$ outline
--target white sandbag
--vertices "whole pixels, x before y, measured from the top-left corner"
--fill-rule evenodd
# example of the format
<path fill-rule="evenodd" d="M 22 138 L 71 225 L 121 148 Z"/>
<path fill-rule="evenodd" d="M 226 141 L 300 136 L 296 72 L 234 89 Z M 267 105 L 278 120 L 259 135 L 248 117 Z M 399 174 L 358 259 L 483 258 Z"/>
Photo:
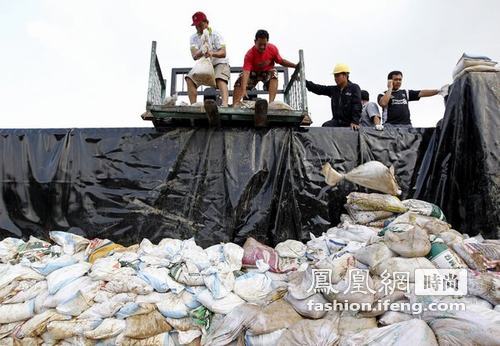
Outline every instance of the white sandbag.
<path fill-rule="evenodd" d="M 310 297 L 316 293 L 313 286 L 314 282 L 312 267 L 308 267 L 305 271 L 290 272 L 289 277 L 288 292 L 293 298 L 301 300 Z"/>
<path fill-rule="evenodd" d="M 299 258 L 304 257 L 307 249 L 306 245 L 299 241 L 295 240 L 287 240 L 277 244 L 275 249 L 280 257 L 284 257 Z"/>
<path fill-rule="evenodd" d="M 322 172 L 325 177 L 326 183 L 331 186 L 336 186 L 343 178 L 355 184 L 392 195 L 397 195 L 401 194 L 401 190 L 396 181 L 393 167 L 388 168 L 380 162 L 376 161 L 370 161 L 355 168 L 346 174 L 341 174 L 331 167 L 329 163 L 324 164 L 322 168 Z"/>
<path fill-rule="evenodd" d="M 398 257 L 394 257 L 383 261 L 371 269 L 374 274 L 380 276 L 384 271 L 392 276 L 396 272 L 400 272 L 409 273 L 409 282 L 414 283 L 415 281 L 415 269 L 436 269 L 436 267 L 427 259 L 423 257 L 408 258 Z"/>
<path fill-rule="evenodd" d="M 156 303 L 157 308 L 164 317 L 177 318 L 183 318 L 188 316 L 190 308 L 185 304 L 185 295 L 190 293 L 184 292 L 177 294 L 171 292 L 165 293 L 164 299 L 160 302 Z"/>
<path fill-rule="evenodd" d="M 125 319 L 132 316 L 150 313 L 152 311 L 156 310 L 156 305 L 154 304 L 146 303 L 128 302 L 120 308 L 120 309 L 115 315 L 116 318 L 121 319 Z"/>
<path fill-rule="evenodd" d="M 23 290 L 18 288 L 20 284 L 20 282 L 16 280 L 14 281 L 13 281 L 7 285 L 0 289 L 0 302 L 6 299 L 10 299 L 21 291 Z"/>
<path fill-rule="evenodd" d="M 60 304 L 69 300 L 75 296 L 81 288 L 87 287 L 93 285 L 93 280 L 87 276 L 83 276 L 78 278 L 67 284 L 56 292 L 55 294 L 47 296 L 47 297 L 43 305 L 48 308 L 54 308 Z"/>
<path fill-rule="evenodd" d="M 467 272 L 467 286 L 468 294 L 478 296 L 486 300 L 492 304 L 496 305 L 500 304 L 500 272 L 481 272 L 469 270 Z"/>
<path fill-rule="evenodd" d="M 34 310 L 35 314 L 39 314 L 49 309 L 49 308 L 45 306 L 47 299 L 52 296 L 48 293 L 48 289 L 45 289 L 45 290 L 39 293 L 34 299 Z M 53 307 L 57 306 L 57 304 L 53 306 Z"/>
<path fill-rule="evenodd" d="M 102 280 L 109 281 L 116 275 L 122 274 L 120 268 L 121 270 L 121 264 L 116 258 L 112 257 L 104 257 L 96 260 L 92 265 L 90 272 L 88 276 L 95 280 Z M 132 272 L 136 272 L 132 268 L 126 268 L 133 271 Z"/>
<path fill-rule="evenodd" d="M 315 237 L 314 234 L 310 233 L 310 240 L 306 243 L 307 247 L 306 254 L 307 258 L 314 261 L 322 259 L 330 255 L 331 253 L 329 249 L 328 242 L 330 238 L 323 234 L 323 235 L 319 237 Z M 340 248 L 344 246 L 348 243 L 346 241 L 338 247 Z"/>
<path fill-rule="evenodd" d="M 16 280 L 33 280 L 40 281 L 45 279 L 45 277 L 39 274 L 32 269 L 27 267 L 20 264 L 12 265 L 8 264 L 3 266 L 0 276 L 0 289 L 4 288 Z"/>
<path fill-rule="evenodd" d="M 365 317 L 354 311 L 342 311 L 339 313 L 338 328 L 338 333 L 343 336 L 350 335 L 369 329 L 377 327 L 377 323 L 376 318 L 372 317 Z"/>
<path fill-rule="evenodd" d="M 202 335 L 201 331 L 197 329 L 196 330 L 182 331 L 178 331 L 177 334 L 177 338 L 180 345 L 187 345 L 194 341 Z"/>
<path fill-rule="evenodd" d="M 289 105 L 284 102 L 279 100 L 277 100 L 270 102 L 268 105 L 268 110 L 293 110 L 293 108 Z"/>
<path fill-rule="evenodd" d="M 9 237 L 0 241 L 0 263 L 7 263 L 11 260 L 15 258 L 18 252 L 18 247 L 23 244 L 25 242 L 21 239 Z"/>
<path fill-rule="evenodd" d="M 31 263 L 31 268 L 45 277 L 54 271 L 62 268 L 68 266 L 75 264 L 78 262 L 76 258 L 69 255 L 62 255 L 64 256 L 54 258 L 50 257 L 43 257 L 42 261 L 36 262 Z"/>
<path fill-rule="evenodd" d="M 223 250 L 225 261 L 228 265 L 230 270 L 232 271 L 236 271 L 241 269 L 242 265 L 242 261 L 244 253 L 244 251 L 242 247 L 236 244 L 231 243 L 227 243 L 223 245 Z"/>
<path fill-rule="evenodd" d="M 12 333 L 13 331 L 18 329 L 22 324 L 24 322 L 11 322 L 13 323 L 4 324 L 0 324 L 0 340 L 1 340 Z M 1 341 L 0 341 L 1 344 L 3 342 Z"/>
<path fill-rule="evenodd" d="M 20 339 L 27 337 L 32 336 L 32 337 L 40 335 L 45 332 L 47 324 L 52 321 L 57 321 L 68 320 L 72 317 L 60 314 L 54 310 L 48 310 L 40 314 L 34 316 L 24 323 L 19 330 L 16 331 L 15 336 Z"/>
<path fill-rule="evenodd" d="M 363 345 L 378 346 L 384 346 L 388 345 L 395 346 L 407 346 L 409 342 L 416 345 L 439 346 L 432 331 L 423 320 L 413 319 L 412 320 L 395 324 L 380 328 L 367 329 L 355 334 L 341 338 L 339 346 L 359 346 Z"/>
<path fill-rule="evenodd" d="M 349 253 L 339 253 L 319 261 L 313 267 L 319 270 L 327 270 L 331 280 L 329 281 L 333 284 L 337 284 L 347 275 L 348 269 L 356 266 L 356 261 L 353 255 Z M 312 281 L 311 279 L 310 285 L 312 285 Z"/>
<path fill-rule="evenodd" d="M 47 289 L 47 282 L 45 281 L 39 281 L 32 286 L 26 290 L 21 291 L 11 298 L 4 301 L 1 303 L 4 304 L 23 303 L 27 301 L 37 297 L 40 293 Z"/>
<path fill-rule="evenodd" d="M 198 268 L 201 272 L 202 271 L 212 266 L 211 265 L 210 260 L 206 253 L 200 246 L 196 245 L 194 238 L 187 239 L 182 242 L 181 250 L 180 252 L 182 260 L 186 261 L 188 260 L 193 262 Z"/>
<path fill-rule="evenodd" d="M 198 85 L 203 85 L 207 86 L 216 87 L 215 78 L 215 74 L 213 66 L 210 58 L 202 57 L 200 59 L 196 60 L 195 64 L 190 72 L 190 75 L 195 83 Z"/>
<path fill-rule="evenodd" d="M 301 300 L 293 298 L 290 294 L 287 294 L 284 299 L 294 308 L 297 313 L 304 317 L 312 319 L 319 319 L 324 317 L 328 311 L 325 309 L 320 309 L 315 307 L 324 306 L 328 302 L 321 293 L 317 293 L 309 297 Z"/>
<path fill-rule="evenodd" d="M 265 298 L 267 294 L 272 291 L 272 281 L 265 274 L 253 272 L 249 272 L 236 278 L 234 284 L 234 293 L 240 297 L 248 302 L 254 302 L 259 301 Z"/>
<path fill-rule="evenodd" d="M 302 320 L 293 325 L 282 334 L 277 344 L 279 346 L 297 346 L 306 345 L 327 346 L 331 346 L 338 343 L 339 337 L 338 332 L 330 320 L 317 320 L 313 321 L 309 320 Z"/>
<path fill-rule="evenodd" d="M 169 274 L 169 270 L 166 268 L 161 268 L 147 267 L 141 269 L 139 273 L 139 277 L 143 279 L 156 291 L 162 293 L 166 292 L 169 290 L 177 294 L 184 290 L 184 286 L 178 283 L 171 278 Z"/>
<path fill-rule="evenodd" d="M 59 340 L 71 338 L 75 336 L 82 336 L 86 331 L 90 331 L 95 329 L 103 321 L 99 320 L 70 320 L 66 321 L 52 321 L 47 324 L 47 332 L 52 340 Z"/>
<path fill-rule="evenodd" d="M 444 311 L 426 311 L 423 315 L 424 319 L 432 329 L 440 345 L 498 345 L 500 338 L 500 313 L 493 310 L 476 305 L 468 305 L 465 311 L 456 310 Z"/>
<path fill-rule="evenodd" d="M 220 346 L 229 344 L 238 337 L 238 336 L 255 317 L 261 310 L 257 305 L 249 304 L 242 304 L 233 309 L 224 317 L 218 321 L 214 319 L 204 343 L 206 345 Z M 253 335 L 250 331 L 251 336 Z"/>
<path fill-rule="evenodd" d="M 410 224 L 399 224 L 392 227 L 392 224 L 385 228 L 384 241 L 389 248 L 389 249 L 403 257 L 422 257 L 427 255 L 431 249 L 431 244 L 426 231 L 416 225 Z"/>
<path fill-rule="evenodd" d="M 246 302 L 234 293 L 230 293 L 222 299 L 214 299 L 212 295 L 208 289 L 205 289 L 196 294 L 196 297 L 200 303 L 206 307 L 211 311 L 217 313 L 223 314 L 227 314 L 233 310 L 237 306 L 245 303 Z"/>
<path fill-rule="evenodd" d="M 0 324 L 4 324 L 9 323 L 26 320 L 34 316 L 34 299 L 23 303 L 0 305 Z"/>
<path fill-rule="evenodd" d="M 198 268 L 195 264 L 190 261 L 186 261 L 181 263 L 176 264 L 171 268 L 169 270 L 169 275 L 177 282 L 185 285 L 192 286 L 204 286 L 204 281 L 203 277 Z"/>
<path fill-rule="evenodd" d="M 448 232 L 451 230 L 451 226 L 446 222 L 430 216 L 421 215 L 411 211 L 408 211 L 394 219 L 388 226 L 394 226 L 400 224 L 413 224 L 423 229 L 430 235 L 432 234 L 437 235 L 441 234 L 443 232 Z"/>
<path fill-rule="evenodd" d="M 254 335 L 250 332 L 247 331 L 245 334 L 245 346 L 260 346 L 277 345 L 280 338 L 283 333 L 287 329 L 280 329 L 268 334 Z"/>
<path fill-rule="evenodd" d="M 16 346 L 20 345 L 25 346 L 39 346 L 43 341 L 44 340 L 38 337 L 30 338 L 24 338 L 21 342 L 18 340 L 12 337 L 8 337 L 1 340 L 1 345 L 4 346 Z"/>
<path fill-rule="evenodd" d="M 382 326 L 386 326 L 391 325 L 397 323 L 408 321 L 414 318 L 413 317 L 413 316 L 409 314 L 401 312 L 393 311 L 387 311 L 380 317 L 378 321 Z"/>
<path fill-rule="evenodd" d="M 435 204 L 420 200 L 414 199 L 409 199 L 401 201 L 409 210 L 409 211 L 417 213 L 421 215 L 433 217 L 443 221 L 446 221 L 445 215 L 439 207 Z"/>
<path fill-rule="evenodd" d="M 345 224 L 341 227 L 336 227 L 328 229 L 327 233 L 327 237 L 337 239 L 341 239 L 348 242 L 350 241 L 354 241 L 362 243 L 367 243 L 371 241 L 377 237 L 377 233 L 372 229 L 368 227 L 361 225 L 355 225 Z"/>
<path fill-rule="evenodd" d="M 202 272 L 205 285 L 210 291 L 215 299 L 219 299 L 223 298 L 229 294 L 233 290 L 235 279 L 233 272 L 227 268 L 210 267 L 212 268 L 208 268 Z"/>
<path fill-rule="evenodd" d="M 101 339 L 105 339 L 114 337 L 123 332 L 126 328 L 126 321 L 110 318 L 106 318 L 108 319 L 103 320 L 101 324 L 93 330 L 84 332 L 84 337 L 95 340 Z"/>
<path fill-rule="evenodd" d="M 387 211 L 364 211 L 358 210 L 351 208 L 349 204 L 346 204 L 345 207 L 349 214 L 354 224 L 358 224 L 365 225 L 372 222 L 384 219 L 388 219 L 394 215 L 394 213 Z"/>
<path fill-rule="evenodd" d="M 89 240 L 85 238 L 78 235 L 66 232 L 58 231 L 49 231 L 49 237 L 57 244 L 62 247 L 64 253 L 67 254 L 72 255 L 78 252 L 85 250 L 90 242 Z"/>
<path fill-rule="evenodd" d="M 64 303 L 60 304 L 56 307 L 56 311 L 62 314 L 72 316 L 78 316 L 89 308 L 93 305 L 93 301 L 89 301 L 82 295 L 79 290 L 76 295 L 72 298 Z"/>
<path fill-rule="evenodd" d="M 85 275 L 91 266 L 89 263 L 82 262 L 64 267 L 53 272 L 48 275 L 47 278 L 48 290 L 50 294 L 54 294 L 60 289 L 64 286 L 82 276 Z"/>
<path fill-rule="evenodd" d="M 136 303 L 146 303 L 155 304 L 160 302 L 166 299 L 171 296 L 171 293 L 163 293 L 154 292 L 144 295 L 138 295 L 135 300 Z"/>
<path fill-rule="evenodd" d="M 392 251 L 389 248 L 385 243 L 381 242 L 377 242 L 372 244 L 371 244 L 359 249 L 353 254 L 356 259 L 357 260 L 371 267 L 375 266 L 379 263 L 397 255 Z"/>
<path fill-rule="evenodd" d="M 114 277 L 105 285 L 105 290 L 116 293 L 134 293 L 140 295 L 144 295 L 153 292 L 153 288 L 146 282 L 142 279 L 136 276 L 130 276 L 118 275 Z"/>
<path fill-rule="evenodd" d="M 141 339 L 128 338 L 121 336 L 117 337 L 115 345 L 118 346 L 177 346 L 179 345 L 178 341 L 174 339 L 173 334 L 166 332 L 167 333 L 162 333 L 149 338 Z"/>
<path fill-rule="evenodd" d="M 354 209 L 364 211 L 387 211 L 395 213 L 404 213 L 408 210 L 397 197 L 385 194 L 371 193 L 351 192 L 347 197 L 347 203 Z"/>
<path fill-rule="evenodd" d="M 110 317 L 115 315 L 125 303 L 131 302 L 135 300 L 136 294 L 126 293 L 115 294 L 110 300 L 107 300 L 101 303 L 97 303 L 93 305 L 77 317 L 81 320 L 92 319 L 102 319 Z"/>
<path fill-rule="evenodd" d="M 326 299 L 333 303 L 338 302 L 343 302 L 347 301 L 352 304 L 359 304 L 359 308 L 366 311 L 365 307 L 371 307 L 374 302 L 375 293 L 373 289 L 374 285 L 368 270 L 359 270 L 354 268 L 350 268 L 348 273 L 345 278 L 338 283 L 332 286 L 333 290 L 329 292 L 322 292 Z M 354 274 L 362 278 L 361 282 L 357 282 L 356 287 L 352 282 L 356 279 L 353 279 Z"/>

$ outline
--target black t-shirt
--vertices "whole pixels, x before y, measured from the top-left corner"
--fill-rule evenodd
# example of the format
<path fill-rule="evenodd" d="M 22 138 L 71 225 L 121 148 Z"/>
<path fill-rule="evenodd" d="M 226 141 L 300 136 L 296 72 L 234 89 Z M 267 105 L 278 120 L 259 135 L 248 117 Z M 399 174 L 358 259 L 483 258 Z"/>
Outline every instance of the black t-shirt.
<path fill-rule="evenodd" d="M 386 123 L 394 125 L 411 125 L 410 115 L 410 111 L 408 105 L 408 101 L 416 101 L 420 99 L 419 94 L 421 90 L 411 90 L 399 89 L 392 92 L 392 95 L 387 107 L 382 111 L 387 112 Z M 383 95 L 383 94 L 379 94 L 377 99 L 379 102 Z"/>

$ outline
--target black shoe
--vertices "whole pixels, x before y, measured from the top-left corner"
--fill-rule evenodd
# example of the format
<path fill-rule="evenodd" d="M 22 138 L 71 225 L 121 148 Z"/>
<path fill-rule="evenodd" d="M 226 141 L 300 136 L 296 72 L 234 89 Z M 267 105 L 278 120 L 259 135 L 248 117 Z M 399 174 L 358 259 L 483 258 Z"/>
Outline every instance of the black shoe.
<path fill-rule="evenodd" d="M 255 127 L 267 127 L 268 123 L 267 115 L 268 109 L 268 104 L 267 100 L 262 99 L 258 99 L 255 104 L 255 106 L 254 123 Z"/>

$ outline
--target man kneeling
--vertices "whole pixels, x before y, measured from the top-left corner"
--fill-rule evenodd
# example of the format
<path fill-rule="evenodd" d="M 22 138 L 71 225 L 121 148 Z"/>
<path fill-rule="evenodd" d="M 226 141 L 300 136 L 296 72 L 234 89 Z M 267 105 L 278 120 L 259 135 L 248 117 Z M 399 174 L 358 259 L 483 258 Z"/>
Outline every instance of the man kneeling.
<path fill-rule="evenodd" d="M 269 38 L 269 33 L 265 30 L 258 30 L 255 36 L 254 45 L 246 54 L 244 59 L 243 72 L 235 83 L 234 87 L 233 106 L 240 105 L 242 97 L 247 96 L 247 90 L 254 88 L 258 82 L 262 81 L 264 85 L 264 89 L 269 91 L 269 102 L 273 102 L 276 96 L 278 85 L 278 73 L 274 66 L 277 63 L 286 67 L 296 68 L 297 65 L 281 57 L 276 46 L 268 42 Z"/>

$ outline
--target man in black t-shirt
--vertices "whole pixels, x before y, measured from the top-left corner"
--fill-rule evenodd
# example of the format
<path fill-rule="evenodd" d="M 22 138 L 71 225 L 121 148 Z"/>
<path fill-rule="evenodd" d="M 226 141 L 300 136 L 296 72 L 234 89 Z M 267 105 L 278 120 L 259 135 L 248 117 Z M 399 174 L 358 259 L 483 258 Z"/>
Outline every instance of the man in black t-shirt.
<path fill-rule="evenodd" d="M 388 89 L 383 94 L 379 94 L 377 99 L 379 104 L 383 110 L 383 124 L 400 125 L 404 125 L 411 126 L 410 113 L 408 102 L 411 101 L 417 101 L 422 97 L 427 97 L 437 95 L 441 90 L 410 90 L 400 89 L 402 82 L 402 72 L 398 71 L 393 71 L 388 74 L 388 81 L 387 85 Z"/>

